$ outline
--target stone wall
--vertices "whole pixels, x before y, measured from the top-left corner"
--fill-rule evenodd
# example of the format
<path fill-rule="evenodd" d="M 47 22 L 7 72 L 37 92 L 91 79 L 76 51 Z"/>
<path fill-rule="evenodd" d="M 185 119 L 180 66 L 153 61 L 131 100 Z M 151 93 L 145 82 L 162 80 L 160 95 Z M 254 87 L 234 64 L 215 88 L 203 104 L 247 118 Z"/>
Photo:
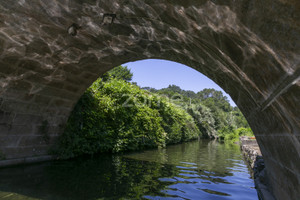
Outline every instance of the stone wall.
<path fill-rule="evenodd" d="M 241 149 L 246 160 L 248 164 L 251 169 L 251 174 L 253 178 L 255 183 L 255 187 L 257 190 L 259 199 L 262 200 L 275 200 L 274 196 L 273 195 L 270 190 L 271 188 L 268 178 L 267 171 L 265 167 L 264 161 L 258 145 L 255 139 L 250 139 L 249 137 L 243 136 L 244 137 L 240 137 L 240 143 Z"/>
<path fill-rule="evenodd" d="M 232 97 L 247 119 L 255 134 L 264 158 L 274 193 L 277 199 L 300 199 L 300 121 L 299 117 L 300 77 L 300 3 L 294 0 L 267 0 L 263 1 L 247 0 L 236 1 L 232 0 L 224 1 L 191 0 L 181 1 L 157 0 L 150 1 L 140 0 L 87 1 L 73 0 L 55 0 L 51 1 L 33 0 L 6 0 L 0 2 L 0 158 L 11 159 L 45 155 L 61 133 L 72 109 L 86 88 L 98 77 L 109 69 L 127 62 L 150 58 L 165 59 L 182 63 L 206 75 L 222 87 Z M 106 12 L 117 15 L 112 24 L 103 23 L 103 17 Z M 78 27 L 77 34 L 69 34 L 68 29 L 73 23 Z"/>

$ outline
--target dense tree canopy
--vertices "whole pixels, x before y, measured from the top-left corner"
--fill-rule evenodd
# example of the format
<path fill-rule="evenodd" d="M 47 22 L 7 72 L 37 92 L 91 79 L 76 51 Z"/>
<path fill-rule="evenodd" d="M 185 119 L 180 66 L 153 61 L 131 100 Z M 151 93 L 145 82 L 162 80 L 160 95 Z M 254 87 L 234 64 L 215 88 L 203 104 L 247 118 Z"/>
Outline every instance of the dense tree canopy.
<path fill-rule="evenodd" d="M 130 70 L 130 69 L 127 68 L 127 66 L 119 66 L 117 67 L 116 67 L 106 73 L 101 77 L 103 81 L 107 81 L 113 79 L 113 78 L 122 80 L 127 81 L 131 81 L 133 76 L 133 75 Z"/>
<path fill-rule="evenodd" d="M 186 91 L 175 85 L 171 85 L 167 88 L 159 90 L 148 87 L 142 89 L 133 83 L 129 83 L 133 75 L 127 67 L 119 66 L 108 72 L 92 84 L 80 99 L 70 116 L 64 133 L 59 141 L 58 147 L 55 152 L 65 158 L 86 154 L 93 154 L 101 152 L 116 152 L 145 149 L 150 147 L 163 147 L 167 144 L 175 143 L 192 140 L 200 137 L 205 138 L 219 138 L 223 140 L 235 140 L 241 135 L 248 135 L 252 133 L 246 120 L 237 107 L 232 108 L 227 99 L 221 92 L 213 89 L 205 89 L 197 93 L 190 91 Z"/>
<path fill-rule="evenodd" d="M 253 134 L 246 120 L 239 109 L 231 106 L 226 96 L 224 96 L 222 92 L 214 89 L 205 89 L 196 93 L 192 91 L 182 90 L 179 86 L 173 85 L 167 86 L 169 87 L 158 90 L 153 88 L 147 87 L 142 88 L 168 98 L 172 103 L 178 105 L 184 109 L 193 117 L 196 124 L 198 128 L 201 132 L 202 137 L 207 138 L 218 138 L 222 140 L 225 139 L 225 135 L 231 133 L 240 128 L 247 128 L 248 132 L 247 135 L 251 135 Z M 236 136 L 235 140 L 238 138 Z"/>
<path fill-rule="evenodd" d="M 171 103 L 157 95 L 139 88 L 139 87 L 124 80 L 124 76 L 115 75 L 116 72 L 118 75 L 121 70 L 108 73 L 110 77 L 105 81 L 100 77 L 84 94 L 75 107 L 69 119 L 64 133 L 60 139 L 56 153 L 66 158 L 86 154 L 92 154 L 102 152 L 116 152 L 145 149 L 150 147 L 163 147 L 167 144 L 176 143 L 196 139 L 200 137 L 200 133 L 192 117 L 183 109 Z"/>

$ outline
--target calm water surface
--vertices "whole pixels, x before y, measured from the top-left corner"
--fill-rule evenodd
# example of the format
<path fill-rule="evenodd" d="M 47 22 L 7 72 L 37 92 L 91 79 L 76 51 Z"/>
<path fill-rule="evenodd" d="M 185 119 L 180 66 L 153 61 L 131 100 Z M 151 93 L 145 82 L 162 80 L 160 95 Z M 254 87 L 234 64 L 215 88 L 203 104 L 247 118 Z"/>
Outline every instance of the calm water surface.
<path fill-rule="evenodd" d="M 43 199 L 64 200 L 68 199 L 73 200 L 79 199 L 86 200 L 115 199 L 188 199 L 206 200 L 208 199 L 219 200 L 223 199 L 244 200 L 254 200 L 258 199 L 254 184 L 247 167 L 243 160 L 241 153 L 238 145 L 227 145 L 212 141 L 196 141 L 192 142 L 170 146 L 165 149 L 153 150 L 146 151 L 139 153 L 132 153 L 121 156 L 101 156 L 91 159 L 80 159 L 69 161 L 58 161 L 26 166 L 0 169 L 0 199 L 13 200 L 24 200 Z"/>

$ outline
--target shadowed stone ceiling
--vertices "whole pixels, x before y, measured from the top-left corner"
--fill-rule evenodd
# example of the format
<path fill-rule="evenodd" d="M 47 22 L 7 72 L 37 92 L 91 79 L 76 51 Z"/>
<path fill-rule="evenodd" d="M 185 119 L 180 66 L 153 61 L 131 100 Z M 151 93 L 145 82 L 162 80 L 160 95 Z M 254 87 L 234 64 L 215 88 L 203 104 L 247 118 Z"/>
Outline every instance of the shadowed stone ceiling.
<path fill-rule="evenodd" d="M 6 0 L 0 2 L 0 148 L 0 152 L 9 159 L 48 154 L 47 151 L 61 132 L 71 110 L 81 95 L 92 82 L 109 69 L 127 62 L 150 58 L 166 59 L 185 64 L 208 76 L 230 94 L 245 116 L 254 131 L 265 159 L 273 192 L 278 199 L 300 199 L 300 121 L 299 117 L 300 79 L 300 3 L 296 0 L 267 0 L 263 1 L 249 0 L 232 1 L 217 0 L 211 1 L 131 0 L 99 1 L 85 0 L 55 0 L 51 1 L 41 0 Z M 104 13 L 115 14 L 116 18 L 112 24 L 103 24 Z M 41 129 L 45 120 L 49 125 L 46 130 L 50 140 L 46 142 Z M 73 24 L 80 26 L 75 36 L 68 34 L 68 28 Z"/>

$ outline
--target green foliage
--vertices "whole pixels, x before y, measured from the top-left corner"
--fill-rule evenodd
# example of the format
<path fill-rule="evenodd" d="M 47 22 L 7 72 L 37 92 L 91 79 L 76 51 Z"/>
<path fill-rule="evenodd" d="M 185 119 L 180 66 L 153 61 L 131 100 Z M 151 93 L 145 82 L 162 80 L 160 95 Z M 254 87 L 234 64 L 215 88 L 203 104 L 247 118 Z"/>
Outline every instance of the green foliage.
<path fill-rule="evenodd" d="M 249 126 L 246 120 L 239 109 L 236 107 L 233 108 L 229 103 L 227 97 L 223 95 L 221 91 L 218 91 L 214 89 L 205 89 L 195 94 L 193 91 L 186 91 L 175 85 L 170 85 L 169 87 L 158 90 L 148 87 L 143 89 L 147 90 L 169 98 L 171 102 L 184 108 L 193 118 L 199 130 L 201 131 L 202 137 L 207 138 L 218 138 L 224 140 L 226 134 L 234 134 L 234 130 L 242 127 L 249 128 Z"/>
<path fill-rule="evenodd" d="M 105 82 L 99 79 L 85 92 L 75 107 L 69 119 L 64 133 L 60 139 L 57 152 L 61 157 L 66 158 L 73 157 L 85 154 L 92 154 L 102 152 L 115 152 L 128 151 L 163 146 L 167 144 L 180 142 L 198 138 L 199 131 L 192 118 L 185 110 L 174 105 L 159 97 L 141 89 L 137 86 L 122 80 L 113 78 Z"/>
<path fill-rule="evenodd" d="M 222 110 L 225 112 L 229 112 L 233 109 L 232 108 L 230 105 L 226 96 L 223 96 L 222 92 L 214 89 L 205 89 L 197 93 L 198 98 L 205 104 L 203 105 L 205 105 L 213 110 L 221 109 Z"/>
<path fill-rule="evenodd" d="M 121 79 L 127 81 L 131 81 L 132 79 L 133 74 L 131 73 L 130 69 L 127 68 L 127 66 L 119 66 L 117 67 L 116 67 L 106 73 L 101 77 L 103 81 L 107 81 L 115 78 L 116 79 Z"/>
<path fill-rule="evenodd" d="M 199 137 L 208 138 L 218 138 L 225 141 L 236 141 L 240 135 L 253 135 L 246 120 L 239 109 L 235 107 L 231 107 L 226 96 L 223 96 L 222 92 L 212 89 L 205 89 L 197 93 L 190 91 L 186 91 L 175 85 L 171 85 L 167 88 L 159 90 L 148 87 L 141 89 L 134 83 L 128 83 L 132 78 L 132 74 L 127 67 L 119 66 L 108 72 L 91 85 L 80 99 L 74 109 L 68 121 L 64 133 L 60 139 L 56 153 L 65 158 L 73 157 L 85 154 L 93 154 L 103 152 L 117 152 L 137 150 L 156 147 L 163 147 L 168 144 L 176 143 L 195 139 Z"/>
<path fill-rule="evenodd" d="M 242 127 L 234 130 L 231 128 L 226 127 L 226 128 L 223 129 L 219 131 L 220 135 L 220 139 L 221 139 L 227 142 L 236 142 L 238 141 L 240 136 L 254 136 L 252 130 L 250 128 L 246 128 Z"/>
<path fill-rule="evenodd" d="M 241 127 L 250 128 L 249 125 L 247 121 L 241 112 L 236 106 L 233 110 L 232 114 L 234 115 L 234 121 L 237 127 Z"/>
<path fill-rule="evenodd" d="M 194 119 L 196 123 L 197 126 L 201 132 L 203 138 L 215 138 L 216 136 L 215 124 L 215 120 L 211 112 L 210 113 L 210 109 L 203 105 L 199 104 L 193 104 L 189 106 L 188 105 L 187 111 Z"/>

